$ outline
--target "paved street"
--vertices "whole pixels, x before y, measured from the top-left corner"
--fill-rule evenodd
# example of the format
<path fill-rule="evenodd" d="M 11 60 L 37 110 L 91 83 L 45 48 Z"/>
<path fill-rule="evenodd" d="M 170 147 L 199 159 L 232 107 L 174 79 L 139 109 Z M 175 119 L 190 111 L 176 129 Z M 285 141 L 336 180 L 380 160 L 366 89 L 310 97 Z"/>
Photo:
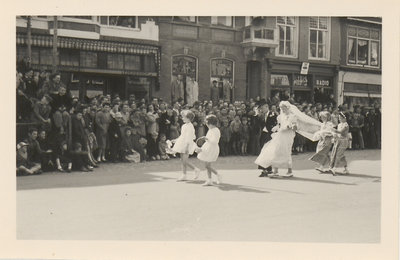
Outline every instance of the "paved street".
<path fill-rule="evenodd" d="M 344 176 L 333 176 L 329 174 L 319 174 L 314 170 L 315 164 L 307 160 L 312 153 L 306 153 L 293 156 L 294 177 L 282 179 L 259 178 L 254 156 L 238 157 L 220 157 L 215 166 L 223 175 L 223 184 L 207 188 L 201 185 L 205 180 L 204 166 L 195 158 L 190 159 L 203 170 L 198 180 L 193 180 L 193 173 L 188 173 L 189 181 L 182 183 L 175 182 L 180 174 L 180 164 L 178 159 L 140 164 L 102 164 L 95 172 L 85 173 L 43 173 L 42 175 L 21 177 L 17 177 L 17 239 L 52 240 L 100 240 L 189 241 L 244 241 L 354 243 L 380 243 L 381 172 L 380 168 L 381 150 L 364 150 L 362 151 L 347 151 L 350 175 Z M 284 168 L 279 173 L 286 173 Z"/>

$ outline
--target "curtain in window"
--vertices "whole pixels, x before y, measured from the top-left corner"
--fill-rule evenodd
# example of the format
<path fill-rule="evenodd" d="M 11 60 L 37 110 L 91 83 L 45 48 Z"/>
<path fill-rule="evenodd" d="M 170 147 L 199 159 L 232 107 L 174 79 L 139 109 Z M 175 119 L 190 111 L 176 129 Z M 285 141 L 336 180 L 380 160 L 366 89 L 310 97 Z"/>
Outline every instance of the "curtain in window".
<path fill-rule="evenodd" d="M 378 65 L 378 43 L 376 42 L 371 42 L 371 65 L 376 66 Z"/>
<path fill-rule="evenodd" d="M 349 38 L 348 41 L 348 59 L 349 63 L 355 63 L 355 58 L 356 60 L 355 53 L 356 53 L 355 48 L 356 48 L 355 43 L 355 39 Z"/>

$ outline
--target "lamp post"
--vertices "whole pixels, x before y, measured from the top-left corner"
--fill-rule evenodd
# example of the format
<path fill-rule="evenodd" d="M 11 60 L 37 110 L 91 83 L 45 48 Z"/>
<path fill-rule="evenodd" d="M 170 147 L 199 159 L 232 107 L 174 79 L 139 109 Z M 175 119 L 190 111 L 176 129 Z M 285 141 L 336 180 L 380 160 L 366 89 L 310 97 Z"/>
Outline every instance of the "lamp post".
<path fill-rule="evenodd" d="M 57 36 L 58 18 L 57 16 L 54 16 L 53 41 L 53 52 L 52 59 L 53 57 L 52 64 L 52 73 L 54 74 L 57 70 L 57 40 L 58 42 Z"/>

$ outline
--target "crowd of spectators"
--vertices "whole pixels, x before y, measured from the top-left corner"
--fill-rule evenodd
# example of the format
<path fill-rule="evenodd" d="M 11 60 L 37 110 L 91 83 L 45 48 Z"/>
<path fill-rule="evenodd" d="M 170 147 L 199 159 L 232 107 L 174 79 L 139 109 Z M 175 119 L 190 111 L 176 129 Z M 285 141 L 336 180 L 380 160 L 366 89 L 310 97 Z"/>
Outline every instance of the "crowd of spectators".
<path fill-rule="evenodd" d="M 257 105 L 260 98 L 232 102 L 218 100 L 216 104 L 209 100 L 197 101 L 190 108 L 182 99 L 170 104 L 159 98 L 137 100 L 134 94 L 122 101 L 118 94 L 113 96 L 105 95 L 86 97 L 84 102 L 72 96 L 65 85 L 60 80 L 60 74 L 53 74 L 47 80 L 44 71 L 34 78 L 32 69 L 26 69 L 25 73 L 17 72 L 17 124 L 30 126 L 23 141 L 18 141 L 17 150 L 17 174 L 30 174 L 45 171 L 92 171 L 102 162 L 128 162 L 137 163 L 156 160 L 167 160 L 175 156 L 168 153 L 170 141 L 179 137 L 182 124 L 181 111 L 187 108 L 196 114 L 193 123 L 197 138 L 206 135 L 205 115 L 214 114 L 218 119 L 218 127 L 221 133 L 220 144 L 220 156 L 241 155 L 258 155 L 261 149 L 259 142 L 261 130 L 257 123 Z M 350 111 L 346 104 L 337 107 L 331 102 L 313 104 L 305 102 L 297 103 L 288 95 L 288 100 L 306 114 L 318 120 L 319 111 L 330 111 L 333 124 L 338 125 L 338 111 L 344 111 L 350 115 L 348 119 L 352 136 L 352 149 L 380 148 L 381 118 L 379 103 L 369 107 L 354 106 L 354 111 Z M 293 153 L 315 151 L 316 144 L 297 134 L 293 147 Z M 278 113 L 279 96 L 274 96 L 269 102 L 271 111 Z M 203 145 L 199 140 L 198 145 Z"/>

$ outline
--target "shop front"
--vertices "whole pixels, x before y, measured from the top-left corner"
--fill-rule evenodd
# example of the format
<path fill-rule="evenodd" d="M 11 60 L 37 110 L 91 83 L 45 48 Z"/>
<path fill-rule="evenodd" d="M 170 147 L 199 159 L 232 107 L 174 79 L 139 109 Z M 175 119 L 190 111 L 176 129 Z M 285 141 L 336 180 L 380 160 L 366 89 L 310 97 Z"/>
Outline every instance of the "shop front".
<path fill-rule="evenodd" d="M 127 43 L 121 43 L 104 41 L 76 39 L 61 37 L 58 38 L 57 70 L 61 75 L 61 79 L 67 86 L 70 90 L 72 94 L 82 100 L 86 98 L 101 94 L 104 95 L 109 94 L 113 97 L 117 94 L 123 99 L 127 99 L 130 94 L 134 94 L 138 99 L 150 97 L 152 92 L 159 88 L 160 58 L 160 50 L 158 46 L 143 45 Z M 45 70 L 49 75 L 52 70 L 52 36 L 46 36 L 32 35 L 32 53 L 31 66 L 37 75 L 40 70 Z M 17 61 L 27 56 L 26 34 L 17 34 Z"/>

